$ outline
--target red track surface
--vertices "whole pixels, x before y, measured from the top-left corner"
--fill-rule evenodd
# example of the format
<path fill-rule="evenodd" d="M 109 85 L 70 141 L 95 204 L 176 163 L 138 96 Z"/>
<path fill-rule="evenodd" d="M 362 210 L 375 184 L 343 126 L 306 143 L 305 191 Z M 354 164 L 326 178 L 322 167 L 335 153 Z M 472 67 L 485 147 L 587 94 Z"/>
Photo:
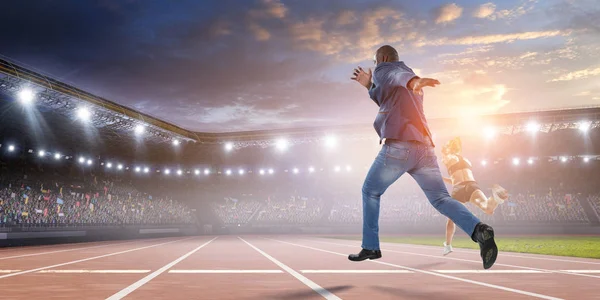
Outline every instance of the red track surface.
<path fill-rule="evenodd" d="M 375 261 L 349 262 L 345 256 L 360 249 L 359 242 L 304 236 L 221 236 L 140 240 L 0 249 L 0 299 L 266 299 L 509 299 L 600 299 L 600 260 L 508 253 L 500 253 L 497 263 L 489 272 L 473 273 L 483 270 L 477 251 L 458 249 L 447 257 L 441 255 L 441 247 L 389 244 L 382 244 L 383 258 Z M 494 273 L 502 270 L 507 273 Z"/>

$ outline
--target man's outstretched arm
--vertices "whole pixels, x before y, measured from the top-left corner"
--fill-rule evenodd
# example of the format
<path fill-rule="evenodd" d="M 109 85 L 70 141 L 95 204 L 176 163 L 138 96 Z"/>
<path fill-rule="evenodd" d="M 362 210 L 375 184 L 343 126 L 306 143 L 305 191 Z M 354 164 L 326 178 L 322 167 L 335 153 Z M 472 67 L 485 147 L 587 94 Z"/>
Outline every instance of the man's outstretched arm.
<path fill-rule="evenodd" d="M 421 78 L 415 74 L 411 71 L 406 70 L 397 68 L 392 66 L 386 66 L 381 69 L 378 73 L 378 82 L 382 82 L 382 84 L 391 87 L 397 87 L 401 86 L 417 94 L 422 95 L 422 88 L 427 86 L 434 87 L 440 83 L 438 80 L 430 78 Z"/>

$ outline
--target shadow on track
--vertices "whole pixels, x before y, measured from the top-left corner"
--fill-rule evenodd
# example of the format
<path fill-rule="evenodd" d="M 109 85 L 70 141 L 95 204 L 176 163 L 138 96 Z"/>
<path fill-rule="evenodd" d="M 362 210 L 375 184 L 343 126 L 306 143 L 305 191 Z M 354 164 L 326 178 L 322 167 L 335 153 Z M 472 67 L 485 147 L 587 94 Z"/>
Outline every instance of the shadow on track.
<path fill-rule="evenodd" d="M 262 295 L 259 299 L 280 299 L 291 300 L 310 299 L 314 298 L 315 299 L 323 299 L 316 291 L 308 290 L 304 290 L 300 292 L 281 293 L 266 295 Z M 333 294 L 347 290 L 351 289 L 355 286 L 346 285 L 341 286 L 327 287 L 322 288 Z"/>
<path fill-rule="evenodd" d="M 456 300 L 461 300 L 465 299 L 464 295 L 453 295 L 448 293 L 441 295 L 439 291 L 427 291 L 415 289 L 405 288 L 407 289 L 391 287 L 383 286 L 371 286 L 370 288 L 379 292 L 386 293 L 398 298 L 407 299 L 418 299 L 429 300 L 433 299 Z"/>

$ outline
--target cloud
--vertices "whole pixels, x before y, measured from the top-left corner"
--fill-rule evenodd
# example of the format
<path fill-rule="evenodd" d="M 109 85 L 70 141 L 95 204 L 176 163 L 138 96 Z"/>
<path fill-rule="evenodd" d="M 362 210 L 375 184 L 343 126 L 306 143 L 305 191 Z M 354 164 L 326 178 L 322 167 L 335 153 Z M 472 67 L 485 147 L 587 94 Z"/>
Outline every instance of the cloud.
<path fill-rule="evenodd" d="M 548 81 L 550 82 L 569 81 L 574 80 L 583 79 L 600 75 L 600 67 L 592 67 L 568 73 Z"/>
<path fill-rule="evenodd" d="M 591 95 L 591 91 L 585 91 L 572 95 L 577 97 L 584 96 L 589 96 Z"/>
<path fill-rule="evenodd" d="M 494 14 L 489 17 L 491 19 L 508 19 L 510 20 L 515 19 L 526 14 L 530 11 L 534 9 L 537 0 L 526 0 L 518 6 L 511 9 L 506 9 L 498 11 Z"/>
<path fill-rule="evenodd" d="M 470 56 L 479 53 L 485 53 L 490 51 L 494 48 L 493 47 L 492 45 L 482 45 L 484 46 L 480 46 L 472 47 L 468 48 L 463 51 L 456 53 L 443 53 L 438 55 L 439 58 L 445 57 L 466 56 Z"/>
<path fill-rule="evenodd" d="M 210 34 L 213 36 L 220 36 L 231 35 L 232 33 L 232 28 L 231 30 L 232 25 L 231 23 L 225 20 L 218 20 L 210 26 Z"/>
<path fill-rule="evenodd" d="M 496 8 L 495 4 L 491 2 L 480 5 L 473 12 L 473 17 L 478 18 L 487 18 L 493 15 Z"/>
<path fill-rule="evenodd" d="M 336 18 L 318 17 L 312 17 L 303 21 L 297 21 L 289 26 L 289 33 L 296 48 L 313 51 L 325 55 L 332 56 L 342 61 L 351 62 L 362 61 L 371 57 L 378 46 L 385 44 L 392 44 L 415 38 L 416 34 L 412 32 L 417 25 L 415 20 L 405 19 L 404 14 L 397 10 L 385 7 L 381 7 L 373 10 L 364 12 L 360 15 L 343 13 Z M 359 22 L 355 24 L 345 24 L 352 18 L 358 18 Z M 394 35 L 388 35 L 389 31 L 394 32 Z"/>
<path fill-rule="evenodd" d="M 336 22 L 337 24 L 342 26 L 351 24 L 358 20 L 356 16 L 356 12 L 349 10 L 344 10 L 337 15 Z"/>
<path fill-rule="evenodd" d="M 551 31 L 539 31 L 503 34 L 498 34 L 474 36 L 467 36 L 456 38 L 443 38 L 428 40 L 424 39 L 415 43 L 415 46 L 419 47 L 430 46 L 463 45 L 485 45 L 489 44 L 513 42 L 517 40 L 528 40 L 552 37 L 569 35 L 570 31 L 553 30 Z"/>
<path fill-rule="evenodd" d="M 485 3 L 480 5 L 472 12 L 472 16 L 476 18 L 492 20 L 506 19 L 507 20 L 513 20 L 526 14 L 534 9 L 537 0 L 525 0 L 517 6 L 510 9 L 497 10 L 497 5 L 492 2 Z"/>
<path fill-rule="evenodd" d="M 463 9 L 463 8 L 454 3 L 450 3 L 450 4 L 443 5 L 439 7 L 436 11 L 436 14 L 435 23 L 438 24 L 444 23 L 451 22 L 457 19 L 462 15 Z"/>
<path fill-rule="evenodd" d="M 593 88 L 590 90 L 586 90 L 572 95 L 575 97 L 580 97 L 585 99 L 596 100 L 600 100 L 600 88 Z"/>
<path fill-rule="evenodd" d="M 500 109 L 511 102 L 504 97 L 508 89 L 506 85 L 497 83 L 484 72 L 472 72 L 456 78 L 455 74 L 448 74 L 449 78 L 445 78 L 446 75 L 441 74 L 440 80 L 442 84 L 435 88 L 426 91 L 427 95 L 427 102 L 432 102 L 427 109 L 429 115 L 433 117 L 444 117 L 450 115 L 461 117 L 470 117 L 479 115 L 495 113 Z"/>
<path fill-rule="evenodd" d="M 267 18 L 284 19 L 288 13 L 288 10 L 286 6 L 278 0 L 260 0 L 261 7 L 252 9 L 248 12 L 249 16 L 256 18 Z"/>
<path fill-rule="evenodd" d="M 248 25 L 248 29 L 258 41 L 266 41 L 271 39 L 271 32 L 264 26 L 259 23 L 262 21 L 276 19 L 284 21 L 288 13 L 288 8 L 278 0 L 260 0 L 260 6 L 249 10 L 247 14 L 246 22 Z"/>
<path fill-rule="evenodd" d="M 458 26 L 431 26 L 438 16 L 418 6 L 391 5 L 389 0 L 363 1 L 331 0 L 327 1 L 219 0 L 208 6 L 205 1 L 190 1 L 165 11 L 162 5 L 138 1 L 127 4 L 112 0 L 118 7 L 108 2 L 98 9 L 91 10 L 83 4 L 55 2 L 56 9 L 49 10 L 44 5 L 32 6 L 16 1 L 0 14 L 0 25 L 20 29 L 0 32 L 1 39 L 11 41 L 2 51 L 6 54 L 100 96 L 130 106 L 190 129 L 210 132 L 334 125 L 348 123 L 371 123 L 378 110 L 364 90 L 348 79 L 348 73 L 356 63 L 369 60 L 379 45 L 391 44 L 401 52 L 402 58 L 420 75 L 439 79 L 443 85 L 426 91 L 428 117 L 444 117 L 491 113 L 505 110 L 542 109 L 575 103 L 583 105 L 593 103 L 600 93 L 594 90 L 593 80 L 575 81 L 580 78 L 592 77 L 600 56 L 600 38 L 593 36 L 594 0 L 583 6 L 578 0 L 570 10 L 556 8 L 553 16 L 541 2 L 535 14 L 529 10 L 536 2 L 516 0 L 517 5 L 505 7 L 504 1 L 483 0 L 467 12 L 454 3 L 444 7 L 459 8 L 460 12 L 448 10 L 439 24 L 447 24 L 467 13 Z M 52 26 L 43 32 L 24 26 L 34 21 Z M 485 20 L 512 20 L 527 13 L 532 14 L 513 23 L 493 24 Z M 592 91 L 590 95 L 572 96 L 587 90 Z M 552 79 L 560 80 L 562 84 L 547 84 Z M 588 16 L 577 23 L 579 15 Z"/>
<path fill-rule="evenodd" d="M 256 23 L 252 22 L 249 25 L 248 29 L 251 31 L 255 38 L 259 41 L 266 41 L 270 39 L 271 35 L 269 31 L 265 28 Z"/>
<path fill-rule="evenodd" d="M 266 12 L 272 17 L 280 19 L 283 19 L 286 15 L 288 11 L 284 4 L 277 0 L 264 0 L 262 1 L 266 8 Z"/>
<path fill-rule="evenodd" d="M 561 64 L 555 64 L 553 63 L 558 61 L 565 62 L 568 60 L 575 60 L 581 55 L 571 45 L 557 49 L 543 52 L 533 51 L 507 53 L 498 49 L 490 53 L 491 49 L 483 48 L 486 50 L 476 52 L 473 50 L 479 48 L 469 48 L 463 52 L 446 54 L 438 56 L 440 64 L 457 68 L 475 68 L 488 69 L 493 68 L 495 72 L 501 72 L 505 70 L 518 70 L 527 67 L 542 66 L 543 74 L 555 77 L 566 72 L 564 69 L 555 67 Z M 548 69 L 547 65 L 554 64 L 554 69 Z M 463 54 L 468 53 L 468 55 Z"/>

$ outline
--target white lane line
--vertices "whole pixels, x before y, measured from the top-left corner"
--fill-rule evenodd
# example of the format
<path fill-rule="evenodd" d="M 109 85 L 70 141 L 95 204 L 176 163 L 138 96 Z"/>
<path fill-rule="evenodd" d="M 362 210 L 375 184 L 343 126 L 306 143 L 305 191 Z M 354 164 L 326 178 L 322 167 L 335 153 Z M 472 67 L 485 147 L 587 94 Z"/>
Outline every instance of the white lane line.
<path fill-rule="evenodd" d="M 167 273 L 191 274 L 266 274 L 283 273 L 283 271 L 281 270 L 171 270 Z"/>
<path fill-rule="evenodd" d="M 240 237 L 237 237 L 249 246 L 258 252 L 285 271 L 312 289 L 326 299 L 331 300 L 342 300 L 335 295 L 312 281 L 281 262 L 271 256 L 260 249 L 251 244 Z"/>
<path fill-rule="evenodd" d="M 600 276 L 573 272 L 571 273 L 558 270 L 554 270 L 537 268 L 530 267 L 499 263 L 495 263 L 495 266 L 499 266 L 530 270 L 534 270 L 543 272 L 559 274 L 570 275 L 592 278 L 600 278 Z M 481 261 L 477 261 L 473 260 L 457 258 L 448 256 L 433 255 L 417 253 L 387 249 L 381 249 L 384 251 L 395 253 L 427 257 L 432 258 L 450 260 L 481 264 Z M 327 242 L 323 241 L 309 240 L 314 241 L 321 243 L 329 244 L 348 247 L 356 247 L 351 245 L 346 244 Z"/>
<path fill-rule="evenodd" d="M 111 253 L 92 257 L 59 264 L 27 270 L 8 274 L 4 275 L 0 275 L 0 279 L 19 275 L 36 272 L 63 266 L 97 259 L 126 253 L 145 249 L 164 245 L 184 240 L 191 239 L 190 237 L 185 239 L 181 239 L 148 246 L 140 247 L 132 249 L 116 252 Z"/>
<path fill-rule="evenodd" d="M 150 281 L 183 260 L 199 250 L 213 241 L 218 238 L 216 237 L 199 246 L 193 250 L 187 253 L 175 260 L 152 273 L 134 283 L 111 296 L 106 300 L 112 300 L 121 299 L 134 291 Z"/>
<path fill-rule="evenodd" d="M 152 270 L 43 270 L 38 272 L 39 273 L 45 273 L 68 274 L 77 274 L 77 273 L 81 274 L 85 273 L 96 274 L 134 274 L 147 273 L 151 271 Z"/>
<path fill-rule="evenodd" d="M 588 261 L 556 258 L 544 257 L 537 256 L 543 254 L 537 254 L 521 255 L 510 253 L 502 252 L 502 256 L 529 259 L 541 260 L 562 262 L 575 263 L 596 265 L 600 265 L 600 261 L 597 259 L 594 259 L 598 261 Z M 434 250 L 441 247 L 422 245 L 407 244 L 401 243 L 395 243 L 387 242 L 381 244 L 397 247 L 408 247 L 413 248 Z M 463 253 L 474 253 L 478 254 L 480 252 L 474 249 L 458 248 L 454 248 L 454 252 Z M 580 258 L 583 259 L 593 259 L 591 258 Z"/>
<path fill-rule="evenodd" d="M 600 270 L 561 270 L 562 272 L 575 273 L 592 274 L 600 274 Z"/>
<path fill-rule="evenodd" d="M 542 299 L 553 300 L 563 300 L 563 299 L 554 297 L 521 290 L 506 287 L 467 279 L 443 274 L 439 273 L 422 270 L 389 263 L 377 260 L 367 260 L 370 262 L 412 271 L 414 272 L 426 274 L 435 276 L 464 282 L 496 289 L 505 291 L 529 296 Z M 322 252 L 334 254 L 346 257 L 348 255 L 342 253 L 321 249 L 303 245 L 287 242 L 278 240 L 268 239 L 278 242 Z"/>
<path fill-rule="evenodd" d="M 406 270 L 301 270 L 302 273 L 309 274 L 405 274 L 414 273 L 414 272 Z"/>
<path fill-rule="evenodd" d="M 0 273 L 9 273 L 18 272 L 22 270 L 0 270 Z"/>
<path fill-rule="evenodd" d="M 4 254 L 6 253 L 33 250 L 39 251 L 40 250 L 44 250 L 61 251 L 57 249 L 64 249 L 70 246 L 74 246 L 91 247 L 94 245 L 102 244 L 106 244 L 108 242 L 115 242 L 116 245 L 118 240 L 114 241 L 106 241 L 84 242 L 62 243 L 57 244 L 39 245 L 31 245 L 8 247 L 0 249 L 0 254 Z"/>
<path fill-rule="evenodd" d="M 94 246 L 75 248 L 71 248 L 67 249 L 59 250 L 44 252 L 27 254 L 11 256 L 4 257 L 0 257 L 0 260 L 4 260 L 18 258 L 43 255 L 58 253 L 73 251 L 91 249 L 105 247 L 119 245 L 123 245 L 131 243 L 133 243 L 133 240 L 132 242 L 118 243 L 100 245 Z"/>
<path fill-rule="evenodd" d="M 447 274 L 532 274 L 549 273 L 549 272 L 534 270 L 432 270 L 435 272 Z"/>

